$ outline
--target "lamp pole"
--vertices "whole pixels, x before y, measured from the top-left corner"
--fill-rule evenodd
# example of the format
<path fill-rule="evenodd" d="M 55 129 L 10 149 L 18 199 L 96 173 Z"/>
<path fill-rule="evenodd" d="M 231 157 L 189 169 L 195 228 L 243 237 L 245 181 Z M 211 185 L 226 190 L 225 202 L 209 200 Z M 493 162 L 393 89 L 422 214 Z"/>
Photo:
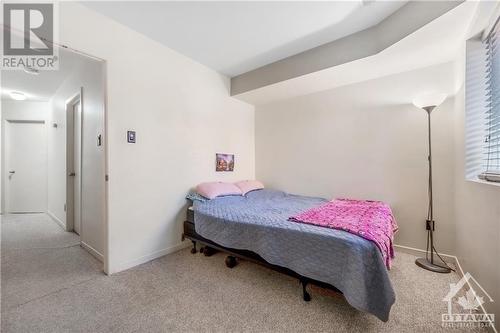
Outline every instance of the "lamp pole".
<path fill-rule="evenodd" d="M 433 208 L 433 191 L 432 184 L 433 186 L 432 175 L 432 162 L 431 129 L 431 112 L 435 109 L 436 105 L 432 106 L 421 107 L 427 112 L 428 124 L 428 162 L 429 166 L 428 181 L 428 197 L 429 201 L 428 206 L 428 214 L 426 222 L 426 229 L 428 233 L 428 242 L 426 251 L 426 258 L 420 258 L 416 259 L 415 263 L 419 266 L 427 270 L 440 273 L 449 273 L 452 271 L 449 267 L 438 265 L 434 263 L 434 246 L 433 233 L 434 229 Z M 429 251 L 429 244 L 430 246 L 430 261 L 427 255 Z"/>

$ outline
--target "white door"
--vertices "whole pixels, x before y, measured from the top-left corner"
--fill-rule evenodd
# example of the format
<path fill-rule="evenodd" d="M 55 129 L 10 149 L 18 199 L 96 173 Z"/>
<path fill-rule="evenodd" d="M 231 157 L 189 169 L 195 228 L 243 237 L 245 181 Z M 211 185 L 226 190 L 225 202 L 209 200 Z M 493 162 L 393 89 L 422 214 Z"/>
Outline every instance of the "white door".
<path fill-rule="evenodd" d="M 10 213 L 45 212 L 47 205 L 47 148 L 46 144 L 47 136 L 46 128 L 44 122 L 36 121 L 6 121 L 5 126 L 5 139 L 6 159 L 5 163 L 6 183 L 6 211 Z"/>
<path fill-rule="evenodd" d="M 73 189 L 74 193 L 74 201 L 73 205 L 74 209 L 74 231 L 80 235 L 81 229 L 81 193 L 82 177 L 81 173 L 82 167 L 82 118 L 80 102 L 78 102 L 73 106 L 74 124 L 73 130 L 74 136 L 73 141 L 74 145 L 73 156 L 73 163 L 74 185 Z"/>

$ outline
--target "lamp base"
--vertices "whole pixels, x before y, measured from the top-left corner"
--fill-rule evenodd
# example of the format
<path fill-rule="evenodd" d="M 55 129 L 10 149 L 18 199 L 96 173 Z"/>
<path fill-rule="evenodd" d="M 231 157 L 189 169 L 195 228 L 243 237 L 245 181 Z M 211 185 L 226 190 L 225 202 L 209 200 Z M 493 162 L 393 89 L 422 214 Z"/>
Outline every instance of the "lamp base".
<path fill-rule="evenodd" d="M 427 270 L 439 273 L 450 273 L 451 269 L 446 267 L 438 266 L 440 265 L 435 265 L 425 258 L 417 258 L 415 262 L 417 266 Z"/>

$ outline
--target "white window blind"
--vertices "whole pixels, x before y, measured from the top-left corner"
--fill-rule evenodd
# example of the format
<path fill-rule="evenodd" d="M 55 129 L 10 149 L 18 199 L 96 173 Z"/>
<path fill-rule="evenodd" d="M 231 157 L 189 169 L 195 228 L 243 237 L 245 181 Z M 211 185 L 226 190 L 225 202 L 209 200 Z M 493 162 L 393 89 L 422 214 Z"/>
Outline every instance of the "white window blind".
<path fill-rule="evenodd" d="M 480 178 L 484 180 L 500 182 L 500 39 L 500 26 L 498 20 L 484 40 L 472 39 L 467 42 L 466 79 L 466 173 L 467 179 L 475 179 Z"/>

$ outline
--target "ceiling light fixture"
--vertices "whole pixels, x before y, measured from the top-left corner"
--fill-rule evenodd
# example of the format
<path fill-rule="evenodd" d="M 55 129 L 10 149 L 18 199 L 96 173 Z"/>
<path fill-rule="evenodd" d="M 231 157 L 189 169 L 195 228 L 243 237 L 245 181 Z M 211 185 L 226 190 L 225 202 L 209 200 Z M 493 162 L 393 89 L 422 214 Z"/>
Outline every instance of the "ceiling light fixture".
<path fill-rule="evenodd" d="M 32 75 L 39 75 L 40 73 L 40 71 L 39 70 L 32 67 L 25 66 L 24 68 L 24 72 L 25 72 Z"/>
<path fill-rule="evenodd" d="M 11 91 L 9 94 L 12 99 L 22 101 L 22 100 L 26 100 L 27 97 L 26 96 L 24 93 L 15 91 Z"/>

